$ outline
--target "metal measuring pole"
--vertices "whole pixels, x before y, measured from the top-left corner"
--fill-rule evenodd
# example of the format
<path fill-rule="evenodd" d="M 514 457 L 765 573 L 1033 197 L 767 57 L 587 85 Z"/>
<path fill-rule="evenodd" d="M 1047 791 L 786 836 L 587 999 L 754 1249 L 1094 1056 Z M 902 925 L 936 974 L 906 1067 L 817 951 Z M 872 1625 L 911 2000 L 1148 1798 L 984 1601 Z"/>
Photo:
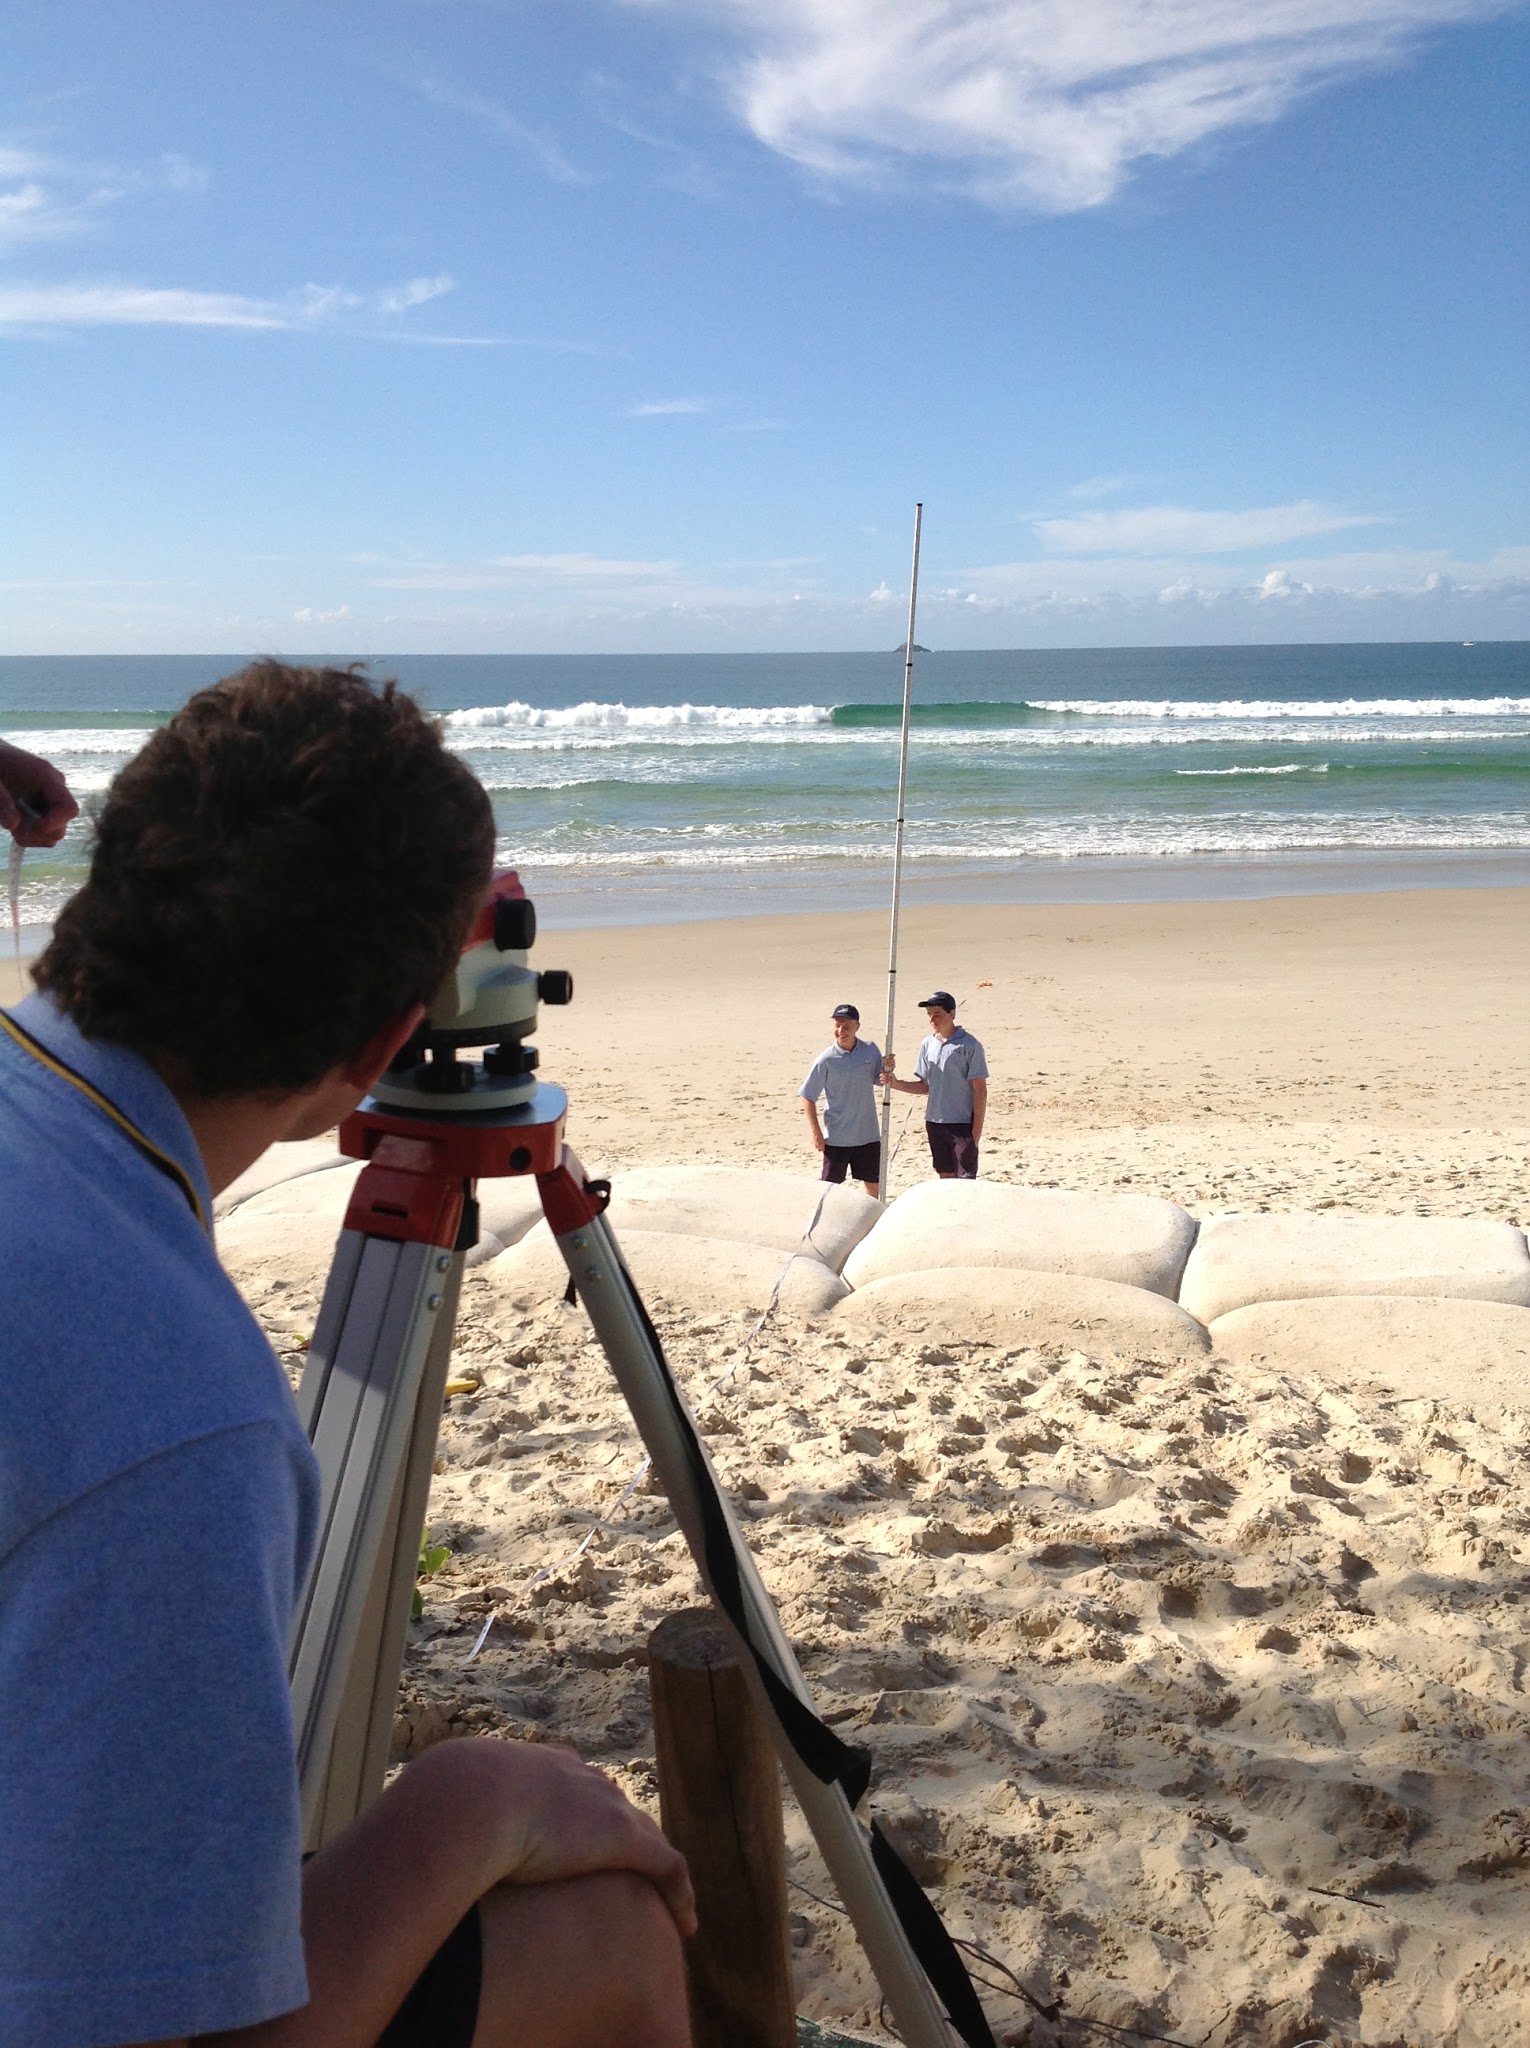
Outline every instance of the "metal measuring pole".
<path fill-rule="evenodd" d="M 902 866 L 905 823 L 905 803 L 912 695 L 918 580 L 922 519 L 922 501 L 916 504 L 905 661 L 889 945 L 887 1022 L 883 1050 L 889 1057 L 893 1053 Z M 889 1197 L 892 1088 L 884 1084 L 881 1120 L 881 1195 L 885 1201 Z"/>

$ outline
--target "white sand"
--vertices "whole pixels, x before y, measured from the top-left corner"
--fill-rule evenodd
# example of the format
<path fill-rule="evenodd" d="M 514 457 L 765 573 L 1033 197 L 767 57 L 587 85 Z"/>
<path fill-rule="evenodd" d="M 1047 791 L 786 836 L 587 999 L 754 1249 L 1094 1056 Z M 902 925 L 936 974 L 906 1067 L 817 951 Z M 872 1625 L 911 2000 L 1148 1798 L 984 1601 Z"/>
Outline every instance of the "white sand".
<path fill-rule="evenodd" d="M 682 1311 L 655 1304 L 658 1321 L 824 1711 L 876 1758 L 875 1798 L 951 1925 L 1018 1971 L 1057 2024 L 996 1990 L 989 2011 L 1010 2040 L 1097 2043 L 1069 2015 L 1211 2048 L 1325 2043 L 1490 2048 L 1530 2042 L 1529 1412 L 1486 1391 L 1435 1312 L 1380 1321 L 1387 1344 L 1420 1327 L 1435 1350 L 1410 1377 L 1312 1344 L 1295 1371 L 1269 1352 L 1297 1322 L 1271 1315 L 1234 1363 L 1212 1357 L 1091 1357 L 1089 1341 L 940 1341 L 923 1332 L 778 1319 L 745 1351 L 753 1316 L 739 1306 Z M 1530 901 L 1520 891 L 1263 903 L 911 913 L 903 958 L 905 1071 L 926 984 L 953 987 L 995 1070 L 985 1171 L 995 1179 L 1169 1198 L 1190 1209 L 1526 1218 Z M 430 1587 L 411 1653 L 399 1732 L 407 1749 L 475 1728 L 572 1742 L 654 1801 L 643 1643 L 651 1626 L 698 1591 L 664 1499 L 645 1488 L 614 1510 L 639 1457 L 631 1428 L 578 1310 L 510 1306 L 490 1264 L 469 1276 L 456 1369 L 482 1385 L 448 1404 L 430 1528 L 455 1554 Z M 542 1019 L 544 1073 L 572 1085 L 571 1137 L 593 1172 L 697 1161 L 812 1171 L 794 1092 L 841 998 L 880 1011 L 882 921 L 845 916 L 547 937 L 540 964 L 575 969 L 579 1001 Z M 795 1817 L 789 1827 L 802 2008 L 884 2039 L 867 1973 Z M 295 1368 L 318 1306 L 311 1206 L 282 1245 L 279 1203 L 250 1218 L 238 1277 Z M 916 1117 L 893 1180 L 925 1177 Z M 499 1617 L 477 1664 L 465 1658 L 488 1612 Z"/>
<path fill-rule="evenodd" d="M 953 1927 L 1017 1970 L 1057 2023 L 998 1991 L 988 2001 L 999 2031 L 1041 2045 L 1107 2038 L 1064 2023 L 1069 2013 L 1206 2047 L 1322 2041 L 1497 2048 L 1530 2040 L 1530 1722 L 1525 1697 L 1530 1421 L 1516 1402 L 1517 1308 L 1441 1304 L 1264 1311 L 1235 1363 L 1187 1356 L 1167 1331 L 1144 1359 L 1089 1357 L 1094 1335 L 1128 1326 L 1046 1293 L 1086 1282 L 987 1274 L 986 1343 L 941 1341 L 948 1276 L 884 1283 L 918 1296 L 892 1327 L 777 1320 L 746 1354 L 751 1311 L 656 1305 L 659 1322 L 824 1711 L 876 1756 L 875 1800 Z M 995 1069 L 985 1170 L 996 1178 L 1175 1199 L 1189 1208 L 1525 1218 L 1530 903 L 1516 891 L 1265 904 L 915 914 L 901 982 L 954 985 Z M 654 1802 L 643 1640 L 698 1588 L 663 1499 L 644 1489 L 612 1513 L 640 1453 L 577 1311 L 510 1307 L 495 1263 L 469 1278 L 457 1367 L 483 1385 L 449 1404 L 431 1529 L 455 1554 L 427 1591 L 399 1728 L 407 1748 L 477 1727 L 572 1742 Z M 541 952 L 576 971 L 580 1000 L 543 1020 L 544 1071 L 572 1086 L 571 1136 L 594 1171 L 701 1161 L 811 1171 L 793 1091 L 841 997 L 878 1009 L 880 922 L 844 917 L 547 938 Z M 789 1820 L 802 2007 L 881 2037 L 870 1979 L 796 1816 Z M 278 1339 L 311 1329 L 317 1294 L 294 1241 L 285 1273 L 263 1253 L 248 1284 Z M 1041 1343 L 997 1324 L 1001 1295 L 1075 1323 Z M 800 1201 L 772 1180 L 752 1234 L 774 1245 Z M 893 1184 L 925 1175 L 916 1114 Z M 489 1611 L 500 1617 L 477 1664 L 463 1662 Z M 1265 1331 L 1294 1352 L 1284 1372 Z"/>

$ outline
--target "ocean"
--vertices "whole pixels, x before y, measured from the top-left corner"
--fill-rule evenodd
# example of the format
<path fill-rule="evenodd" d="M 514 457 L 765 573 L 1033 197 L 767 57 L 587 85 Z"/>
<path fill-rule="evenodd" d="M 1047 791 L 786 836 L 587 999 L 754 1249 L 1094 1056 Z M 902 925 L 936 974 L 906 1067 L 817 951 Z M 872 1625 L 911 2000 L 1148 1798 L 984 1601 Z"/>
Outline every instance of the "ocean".
<path fill-rule="evenodd" d="M 1530 882 L 1530 642 L 920 653 L 908 781 L 904 884 L 909 901 L 1086 901 Z M 400 657 L 375 660 L 444 717 L 449 737 L 493 795 L 502 859 L 519 866 L 552 927 L 885 904 L 892 860 L 903 657 L 889 654 Z M 0 734 L 53 759 L 87 805 L 152 729 L 194 689 L 239 666 L 240 657 L 12 657 L 0 659 Z M 84 872 L 89 830 L 82 819 L 53 855 L 30 854 L 22 872 L 23 915 L 33 944 Z"/>

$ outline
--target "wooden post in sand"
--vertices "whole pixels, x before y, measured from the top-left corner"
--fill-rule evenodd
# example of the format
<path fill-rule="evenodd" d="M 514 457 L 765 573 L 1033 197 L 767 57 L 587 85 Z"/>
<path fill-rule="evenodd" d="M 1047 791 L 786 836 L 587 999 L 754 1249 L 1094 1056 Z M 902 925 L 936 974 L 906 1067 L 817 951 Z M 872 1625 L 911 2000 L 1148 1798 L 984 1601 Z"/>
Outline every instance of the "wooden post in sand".
<path fill-rule="evenodd" d="M 649 1639 L 650 1678 L 662 1821 L 665 1833 L 687 1858 L 696 1894 L 699 1930 L 686 1949 L 695 2048 L 795 2048 L 796 2030 L 789 1936 L 780 1783 L 775 1753 L 729 1635 L 709 1607 L 669 1615 Z"/>

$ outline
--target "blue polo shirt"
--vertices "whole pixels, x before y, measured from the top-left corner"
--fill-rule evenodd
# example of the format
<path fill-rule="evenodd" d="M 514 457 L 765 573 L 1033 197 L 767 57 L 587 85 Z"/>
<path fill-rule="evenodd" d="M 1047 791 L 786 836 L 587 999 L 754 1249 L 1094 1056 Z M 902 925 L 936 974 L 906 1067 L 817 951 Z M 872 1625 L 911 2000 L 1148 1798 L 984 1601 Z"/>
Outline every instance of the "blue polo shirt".
<path fill-rule="evenodd" d="M 915 1078 L 928 1080 L 929 1088 L 925 1120 L 936 1123 L 971 1124 L 975 1112 L 971 1081 L 989 1077 L 982 1045 L 959 1025 L 947 1040 L 932 1032 L 922 1041 L 915 1067 Z"/>
<path fill-rule="evenodd" d="M 0 1346 L 0 1827 L 8 1896 L 0 1921 L 0 2043 L 5 2048 L 82 2048 L 240 2028 L 304 2004 L 307 1994 L 300 1926 L 301 1835 L 285 1655 L 290 1616 L 315 1538 L 318 1472 L 278 1362 L 227 1276 L 182 1190 L 94 1105 L 0 1032 L 0 1234 L 6 1275 Z M 10 1013 L 37 1041 L 92 1083 L 188 1173 L 209 1215 L 212 1204 L 198 1148 L 177 1103 L 146 1062 L 124 1048 L 86 1039 L 39 994 Z"/>
<path fill-rule="evenodd" d="M 880 1136 L 880 1123 L 875 1092 L 882 1073 L 883 1055 L 873 1042 L 858 1038 L 848 1053 L 832 1042 L 814 1063 L 798 1092 L 803 1100 L 816 1102 L 821 1095 L 825 1099 L 824 1133 L 826 1142 L 837 1146 L 856 1146 L 876 1142 Z"/>

